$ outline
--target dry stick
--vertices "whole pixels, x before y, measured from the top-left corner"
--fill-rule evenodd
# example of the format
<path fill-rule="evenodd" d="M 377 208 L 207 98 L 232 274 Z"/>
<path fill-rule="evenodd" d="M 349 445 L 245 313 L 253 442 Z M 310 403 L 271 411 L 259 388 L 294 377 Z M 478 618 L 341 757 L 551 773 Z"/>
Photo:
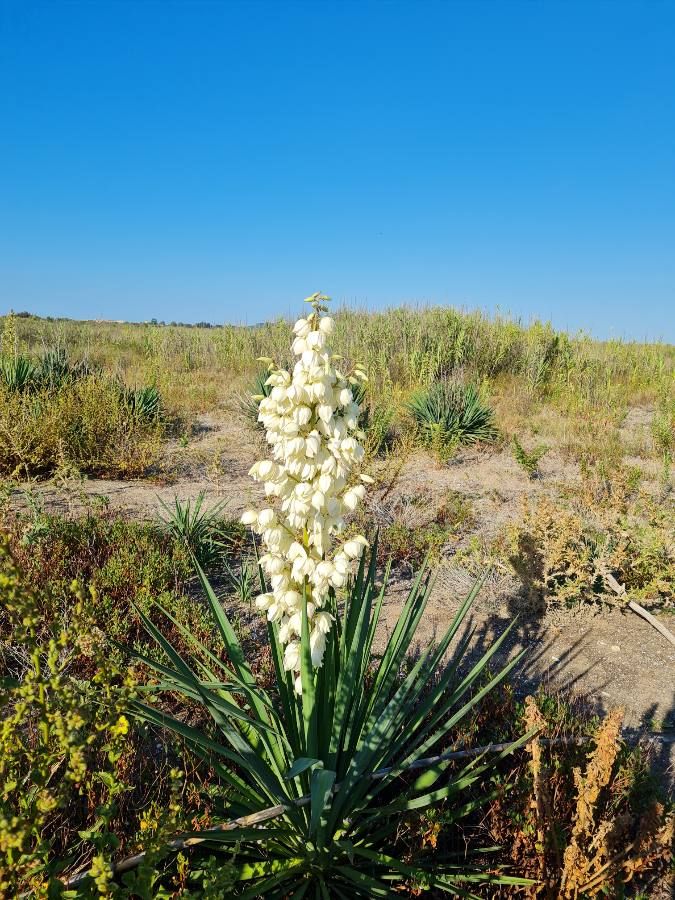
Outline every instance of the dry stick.
<path fill-rule="evenodd" d="M 633 600 L 628 600 L 628 606 L 657 630 L 668 641 L 675 646 L 675 636 L 660 622 L 650 613 L 640 605 Z M 605 573 L 604 578 L 608 586 L 618 595 L 622 597 L 626 597 L 626 591 L 625 586 L 620 584 L 611 573 Z"/>
<path fill-rule="evenodd" d="M 276 806 L 205 829 L 203 837 L 177 838 L 170 841 L 166 845 L 168 849 L 177 851 L 209 840 L 208 832 L 219 831 L 230 831 L 240 827 L 254 826 L 278 817 L 290 809 L 289 805 L 280 804 Z M 414 761 L 411 765 L 407 766 L 404 771 L 429 767 L 441 761 L 476 757 L 486 753 L 500 753 L 509 748 L 513 742 L 494 743 L 481 747 L 458 750 L 435 756 Z M 113 875 L 118 875 L 134 868 L 142 862 L 146 855 L 145 850 L 111 866 Z M 550 746 L 588 743 L 588 738 L 565 738 L 545 739 L 540 742 Z M 384 778 L 395 770 L 395 766 L 376 770 L 370 777 L 375 780 Z M 76 886 L 89 876 L 87 871 L 70 878 L 66 883 L 66 887 Z M 307 805 L 311 800 L 311 795 L 305 795 L 292 801 L 292 806 L 301 807 Z M 333 787 L 333 794 L 341 787 L 339 783 Z"/>

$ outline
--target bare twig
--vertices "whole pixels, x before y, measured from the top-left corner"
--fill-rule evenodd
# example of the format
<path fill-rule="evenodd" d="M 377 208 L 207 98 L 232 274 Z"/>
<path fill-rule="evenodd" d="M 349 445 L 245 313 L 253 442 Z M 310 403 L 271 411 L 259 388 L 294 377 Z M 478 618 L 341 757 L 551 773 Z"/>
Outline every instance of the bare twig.
<path fill-rule="evenodd" d="M 650 613 L 634 600 L 628 600 L 627 604 L 634 612 L 640 616 L 651 625 L 667 640 L 675 646 L 675 636 L 660 622 Z M 618 582 L 611 573 L 604 573 L 604 574 L 604 579 L 608 586 L 619 596 L 626 597 L 626 588 Z"/>

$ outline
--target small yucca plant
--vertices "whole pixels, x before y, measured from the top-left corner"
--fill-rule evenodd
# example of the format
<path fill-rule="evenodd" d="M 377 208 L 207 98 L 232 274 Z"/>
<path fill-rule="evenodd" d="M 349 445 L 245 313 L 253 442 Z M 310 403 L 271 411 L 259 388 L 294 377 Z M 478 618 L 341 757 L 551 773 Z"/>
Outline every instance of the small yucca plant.
<path fill-rule="evenodd" d="M 266 369 L 257 373 L 252 384 L 247 392 L 237 398 L 238 406 L 241 413 L 247 419 L 256 427 L 263 427 L 258 423 L 259 405 L 261 399 L 269 396 L 272 389 L 271 385 L 267 384 L 269 373 Z"/>
<path fill-rule="evenodd" d="M 413 394 L 407 404 L 407 410 L 415 422 L 419 436 L 424 444 L 440 450 L 446 450 L 460 444 L 473 444 L 479 442 L 493 442 L 498 434 L 494 418 L 494 412 L 482 399 L 476 386 L 472 384 L 465 385 L 459 382 L 445 381 L 436 383 Z"/>
<path fill-rule="evenodd" d="M 163 528 L 188 549 L 200 566 L 208 569 L 221 558 L 226 542 L 226 530 L 221 516 L 227 501 L 223 501 L 208 509 L 204 507 L 205 491 L 201 491 L 194 500 L 188 499 L 182 501 L 176 496 L 172 507 L 158 498 L 164 514 L 159 516 Z"/>
<path fill-rule="evenodd" d="M 67 352 L 63 347 L 56 346 L 48 348 L 40 359 L 37 368 L 38 375 L 41 385 L 45 387 L 60 387 L 64 382 L 72 380 L 74 372 L 69 360 Z"/>
<path fill-rule="evenodd" d="M 151 385 L 126 391 L 126 402 L 132 413 L 139 421 L 146 422 L 156 422 L 160 417 L 162 408 L 161 397 L 158 387 Z"/>
<path fill-rule="evenodd" d="M 6 355 L 0 357 L 0 378 L 5 387 L 10 391 L 20 393 L 34 388 L 39 382 L 39 372 L 32 360 L 24 356 L 12 356 Z"/>

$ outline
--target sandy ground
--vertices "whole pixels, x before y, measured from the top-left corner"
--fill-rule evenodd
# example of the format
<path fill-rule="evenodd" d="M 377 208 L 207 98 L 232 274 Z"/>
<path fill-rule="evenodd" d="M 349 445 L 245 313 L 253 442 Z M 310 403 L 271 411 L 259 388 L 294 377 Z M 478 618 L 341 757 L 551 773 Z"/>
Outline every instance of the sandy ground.
<path fill-rule="evenodd" d="M 515 675 L 523 693 L 542 680 L 555 688 L 569 688 L 584 695 L 600 712 L 621 704 L 626 708 L 625 725 L 630 732 L 649 735 L 660 769 L 672 785 L 675 778 L 675 648 L 634 613 L 618 608 L 551 609 L 539 616 L 518 606 L 518 581 L 507 572 L 492 574 L 472 612 L 473 649 L 477 653 L 518 616 L 501 656 L 504 660 L 526 648 L 525 657 Z M 263 454 L 258 438 L 248 427 L 229 417 L 220 420 L 205 417 L 186 448 L 174 442 L 167 447 L 164 461 L 154 480 L 133 482 L 90 480 L 64 485 L 44 484 L 32 490 L 46 510 L 78 512 L 90 504 L 105 503 L 110 510 L 132 517 L 150 519 L 157 515 L 160 497 L 164 502 L 195 497 L 204 490 L 207 505 L 225 502 L 227 515 L 235 516 L 261 494 L 247 474 L 251 463 Z M 487 538 L 518 517 L 524 497 L 543 492 L 555 495 L 557 486 L 578 480 L 578 471 L 552 450 L 541 462 L 542 478 L 531 482 L 520 470 L 508 451 L 487 452 L 468 451 L 460 453 L 445 465 L 423 454 L 412 455 L 402 464 L 389 463 L 383 483 L 371 500 L 371 512 L 386 517 L 386 510 L 410 505 L 411 515 L 434 507 L 451 490 L 470 500 L 474 517 L 472 533 Z M 452 563 L 452 553 L 469 538 L 463 535 L 451 546 L 438 567 L 436 585 L 418 635 L 420 646 L 442 634 L 472 582 L 470 575 Z M 407 589 L 406 573 L 401 573 L 387 596 L 381 641 L 394 623 Z M 626 434 L 635 445 L 635 434 L 647 421 L 643 411 L 634 411 Z M 662 614 L 662 622 L 675 631 L 675 616 Z M 25 506 L 25 495 L 17 491 L 13 502 Z"/>

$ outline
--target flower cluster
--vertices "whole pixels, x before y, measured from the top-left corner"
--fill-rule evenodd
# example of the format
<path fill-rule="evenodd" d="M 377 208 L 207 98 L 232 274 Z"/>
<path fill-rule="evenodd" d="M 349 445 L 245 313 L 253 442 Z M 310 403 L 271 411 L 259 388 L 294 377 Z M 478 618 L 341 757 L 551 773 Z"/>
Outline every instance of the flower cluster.
<path fill-rule="evenodd" d="M 352 389 L 367 380 L 364 371 L 358 367 L 347 377 L 335 366 L 340 358 L 331 354 L 328 344 L 335 322 L 325 314 L 327 297 L 316 293 L 306 301 L 313 307 L 310 315 L 295 322 L 292 349 L 297 359 L 292 373 L 274 366 L 269 359 L 269 396 L 259 398 L 259 421 L 264 425 L 273 458 L 254 463 L 249 474 L 263 485 L 272 507 L 244 512 L 241 520 L 261 536 L 265 550 L 260 560 L 272 590 L 257 597 L 256 606 L 278 625 L 279 640 L 285 645 L 284 667 L 295 674 L 296 691 L 300 692 L 299 663 L 303 597 L 307 597 L 307 614 L 310 626 L 310 644 L 313 666 L 321 666 L 332 616 L 324 607 L 330 591 L 341 588 L 355 569 L 368 541 L 361 535 L 353 536 L 335 548 L 331 546 L 335 536 L 344 530 L 345 516 L 356 508 L 365 495 L 365 484 L 349 479 L 353 469 L 363 458 L 362 435 L 358 423 L 360 410 Z M 371 481 L 366 475 L 361 475 L 362 482 Z"/>

